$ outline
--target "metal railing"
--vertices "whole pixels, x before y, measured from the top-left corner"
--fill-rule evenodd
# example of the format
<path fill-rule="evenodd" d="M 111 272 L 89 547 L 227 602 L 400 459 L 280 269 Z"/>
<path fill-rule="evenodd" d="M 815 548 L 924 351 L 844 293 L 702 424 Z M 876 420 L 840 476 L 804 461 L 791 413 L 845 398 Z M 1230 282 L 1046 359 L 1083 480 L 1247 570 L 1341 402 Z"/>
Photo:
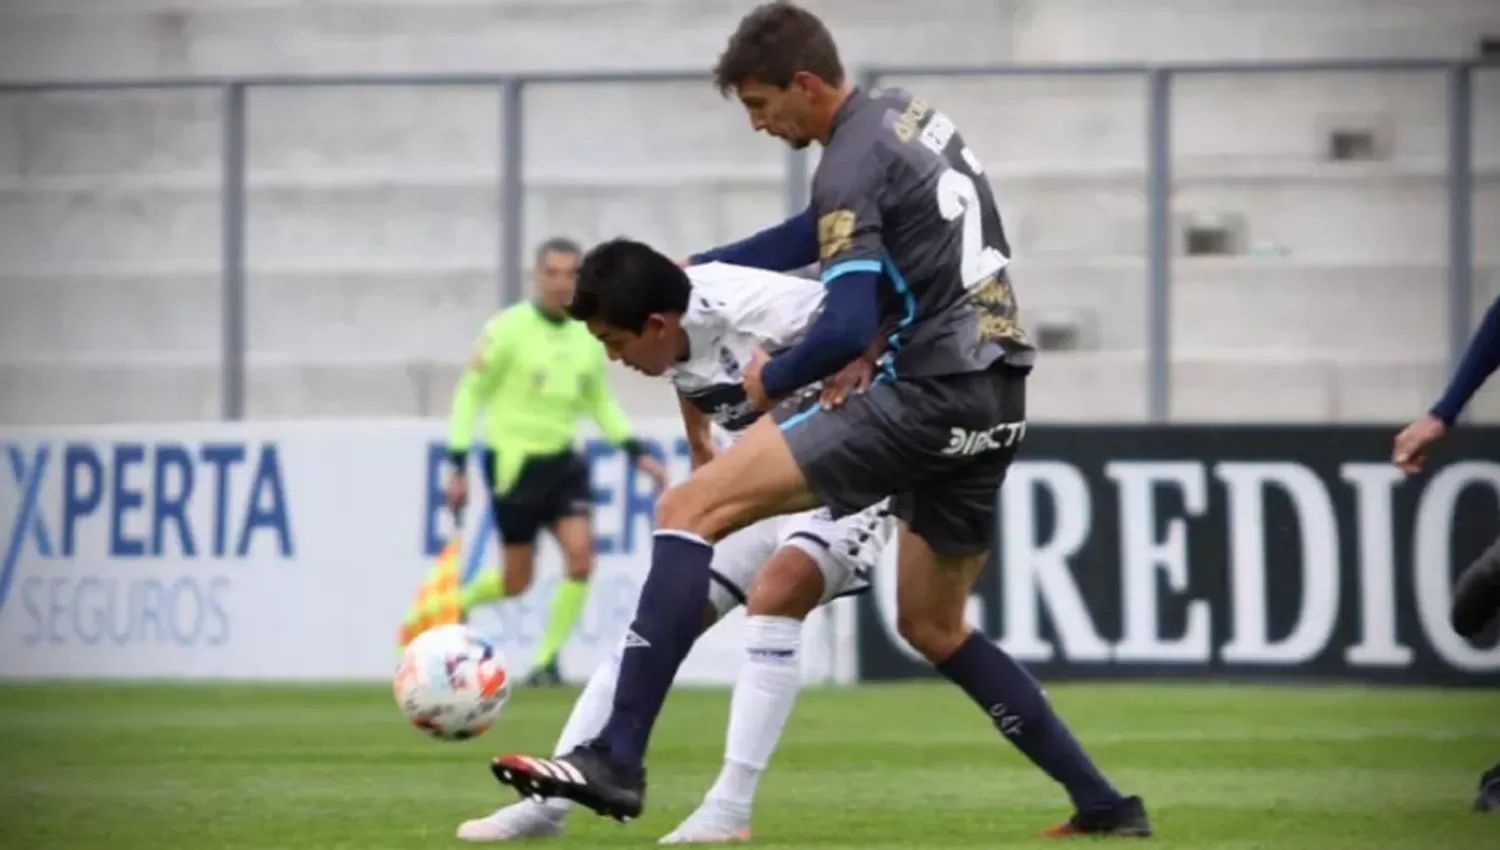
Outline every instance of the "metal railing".
<path fill-rule="evenodd" d="M 1064 67 L 1041 65 L 867 67 L 861 77 L 868 86 L 887 76 L 970 77 L 982 76 L 1041 77 L 1078 76 L 1129 76 L 1146 78 L 1146 178 L 1147 200 L 1146 233 L 1148 279 L 1145 322 L 1147 329 L 1147 415 L 1152 422 L 1167 422 L 1170 402 L 1172 211 L 1172 97 L 1174 80 L 1199 75 L 1359 72 L 1439 72 L 1447 74 L 1449 102 L 1448 193 L 1448 345 L 1450 364 L 1455 365 L 1461 356 L 1472 326 L 1473 258 L 1473 172 L 1472 151 L 1474 70 L 1489 63 L 1478 61 L 1427 59 L 1347 60 L 1280 62 L 1080 65 Z"/>
<path fill-rule="evenodd" d="M 1172 112 L 1173 81 L 1192 75 L 1352 72 L 1436 72 L 1446 74 L 1449 103 L 1447 281 L 1449 352 L 1454 362 L 1460 356 L 1472 325 L 1473 239 L 1473 74 L 1483 61 L 1416 59 L 1246 63 L 1174 64 L 934 66 L 881 66 L 864 68 L 857 78 L 869 86 L 886 77 L 1072 77 L 1131 76 L 1146 79 L 1146 228 L 1141 235 L 1146 247 L 1147 411 L 1152 422 L 1168 419 L 1170 380 Z M 703 72 L 665 72 L 504 75 L 478 74 L 290 76 L 16 83 L 0 82 L 0 94 L 148 90 L 218 90 L 222 98 L 221 250 L 222 254 L 222 417 L 240 419 L 245 412 L 246 301 L 246 93 L 252 89 L 300 87 L 474 87 L 499 92 L 500 164 L 497 187 L 500 301 L 505 304 L 522 297 L 523 213 L 524 198 L 523 93 L 528 85 L 572 84 L 706 82 Z M 809 169 L 805 151 L 787 154 L 784 188 L 787 214 L 798 212 L 806 203 Z"/>

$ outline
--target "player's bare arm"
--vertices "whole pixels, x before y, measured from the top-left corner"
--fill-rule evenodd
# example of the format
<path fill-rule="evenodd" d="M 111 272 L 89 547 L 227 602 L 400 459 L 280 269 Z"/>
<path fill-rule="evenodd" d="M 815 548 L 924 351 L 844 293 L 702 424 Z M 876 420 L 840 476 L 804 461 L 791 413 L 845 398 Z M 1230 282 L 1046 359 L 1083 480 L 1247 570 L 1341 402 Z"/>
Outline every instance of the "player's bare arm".
<path fill-rule="evenodd" d="M 877 333 L 870 343 L 863 355 L 850 363 L 824 381 L 819 401 L 824 408 L 833 409 L 842 405 L 850 395 L 856 395 L 865 391 L 873 378 L 877 366 L 887 346 L 887 341 L 884 333 Z"/>
<path fill-rule="evenodd" d="M 708 416 L 701 411 L 682 395 L 678 394 L 678 400 L 689 450 L 691 469 L 696 470 L 710 462 L 716 454 L 712 433 L 712 423 Z"/>

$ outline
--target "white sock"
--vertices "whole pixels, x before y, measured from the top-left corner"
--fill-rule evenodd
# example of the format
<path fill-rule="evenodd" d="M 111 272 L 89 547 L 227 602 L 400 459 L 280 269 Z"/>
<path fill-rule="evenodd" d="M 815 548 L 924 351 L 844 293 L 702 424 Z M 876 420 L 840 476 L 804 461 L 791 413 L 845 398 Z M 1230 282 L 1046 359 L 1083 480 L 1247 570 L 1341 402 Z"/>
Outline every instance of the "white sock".
<path fill-rule="evenodd" d="M 595 669 L 575 703 L 556 744 L 553 755 L 562 755 L 573 750 L 586 741 L 597 736 L 601 732 L 611 713 L 620 670 L 621 656 L 620 650 L 616 649 Z M 558 815 L 565 814 L 572 806 L 571 801 L 557 798 L 545 800 L 544 805 Z"/>
<path fill-rule="evenodd" d="M 724 766 L 718 779 L 706 796 L 712 800 L 750 808 L 760 774 L 765 769 L 778 743 L 802 683 L 800 644 L 803 621 L 787 617 L 751 616 L 745 622 L 746 662 L 734 687 L 728 725 Z"/>

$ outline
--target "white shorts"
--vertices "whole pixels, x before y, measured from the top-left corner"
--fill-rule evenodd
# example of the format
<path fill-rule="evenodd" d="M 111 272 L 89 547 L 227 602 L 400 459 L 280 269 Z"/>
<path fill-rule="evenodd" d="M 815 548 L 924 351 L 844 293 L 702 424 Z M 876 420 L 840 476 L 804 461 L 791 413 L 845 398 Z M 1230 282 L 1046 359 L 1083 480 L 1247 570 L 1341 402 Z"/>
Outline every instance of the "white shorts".
<path fill-rule="evenodd" d="M 860 593 L 869 589 L 870 576 L 884 548 L 894 537 L 895 520 L 890 516 L 888 501 L 884 501 L 835 522 L 826 508 L 768 518 L 727 536 L 715 546 L 711 570 L 710 600 L 720 617 L 745 602 L 755 577 L 778 549 L 788 545 L 802 550 L 816 563 L 824 579 L 824 594 L 819 604 L 825 604 L 835 598 Z"/>

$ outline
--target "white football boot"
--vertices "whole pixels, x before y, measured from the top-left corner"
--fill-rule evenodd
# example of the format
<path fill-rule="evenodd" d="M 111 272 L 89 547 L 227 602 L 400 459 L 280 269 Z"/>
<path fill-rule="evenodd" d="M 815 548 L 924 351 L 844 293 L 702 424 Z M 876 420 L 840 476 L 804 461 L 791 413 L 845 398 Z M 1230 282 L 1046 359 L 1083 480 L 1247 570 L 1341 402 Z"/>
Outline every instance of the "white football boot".
<path fill-rule="evenodd" d="M 750 820 L 750 811 L 748 807 L 716 800 L 710 798 L 683 821 L 681 825 L 660 840 L 659 844 L 719 844 L 747 842 L 751 839 Z"/>
<path fill-rule="evenodd" d="M 457 838 L 471 842 L 498 842 L 522 839 L 549 838 L 561 835 L 563 831 L 565 811 L 530 800 L 523 800 L 500 809 L 485 817 L 466 821 L 458 827 Z"/>

